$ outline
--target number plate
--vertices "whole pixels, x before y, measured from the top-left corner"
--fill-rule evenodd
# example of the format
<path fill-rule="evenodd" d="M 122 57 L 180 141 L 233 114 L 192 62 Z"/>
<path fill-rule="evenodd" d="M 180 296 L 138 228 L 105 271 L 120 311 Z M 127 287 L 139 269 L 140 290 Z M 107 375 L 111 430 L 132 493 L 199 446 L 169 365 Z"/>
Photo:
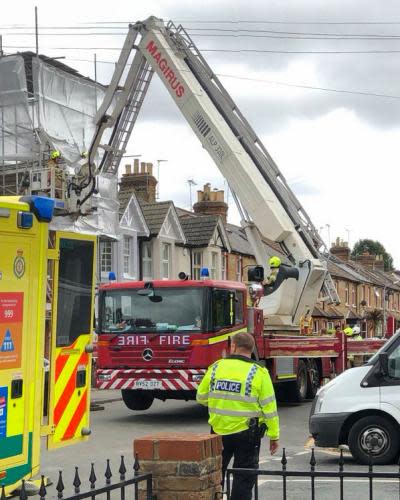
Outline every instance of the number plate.
<path fill-rule="evenodd" d="M 152 390 L 157 389 L 163 389 L 162 381 L 158 380 L 135 380 L 133 388 L 136 389 Z"/>

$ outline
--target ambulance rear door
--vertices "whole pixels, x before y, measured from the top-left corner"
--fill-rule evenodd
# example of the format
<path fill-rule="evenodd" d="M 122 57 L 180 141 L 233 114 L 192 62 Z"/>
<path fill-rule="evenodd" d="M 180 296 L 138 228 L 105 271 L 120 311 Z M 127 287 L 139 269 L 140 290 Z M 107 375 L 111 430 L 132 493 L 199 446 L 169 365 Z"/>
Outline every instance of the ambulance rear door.
<path fill-rule="evenodd" d="M 89 418 L 91 378 L 91 361 L 95 275 L 96 236 L 57 231 L 55 239 L 55 251 L 53 288 L 52 325 L 53 330 L 50 363 L 50 391 L 49 420 L 52 431 L 48 437 L 48 448 L 57 448 L 75 442 L 86 440 L 90 433 Z"/>

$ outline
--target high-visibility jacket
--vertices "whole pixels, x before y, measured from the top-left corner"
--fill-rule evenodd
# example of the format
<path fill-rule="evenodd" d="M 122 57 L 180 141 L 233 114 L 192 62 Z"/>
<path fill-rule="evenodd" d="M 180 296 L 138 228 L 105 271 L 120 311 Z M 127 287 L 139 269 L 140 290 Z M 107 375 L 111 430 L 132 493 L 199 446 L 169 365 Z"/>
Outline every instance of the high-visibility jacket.
<path fill-rule="evenodd" d="M 208 406 L 209 414 L 209 423 L 215 433 L 223 435 L 238 433 L 247 429 L 251 418 L 259 418 L 259 424 L 265 423 L 267 427 L 267 434 L 269 438 L 274 440 L 279 439 L 279 420 L 274 390 L 268 370 L 252 359 L 239 355 L 232 355 L 217 361 L 209 367 L 197 390 L 197 401 L 201 404 Z"/>

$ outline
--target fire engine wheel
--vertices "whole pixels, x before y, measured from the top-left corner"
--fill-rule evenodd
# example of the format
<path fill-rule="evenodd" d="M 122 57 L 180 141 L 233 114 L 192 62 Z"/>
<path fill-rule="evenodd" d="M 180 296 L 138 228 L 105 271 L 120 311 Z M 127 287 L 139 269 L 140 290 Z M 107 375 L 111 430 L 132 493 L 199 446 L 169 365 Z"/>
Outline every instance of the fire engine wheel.
<path fill-rule="evenodd" d="M 370 456 L 373 464 L 380 465 L 386 465 L 394 462 L 400 450 L 400 444 L 398 439 L 399 431 L 398 427 L 388 419 L 384 417 L 376 415 L 362 418 L 354 423 L 349 432 L 348 445 L 353 456 L 358 463 L 365 464 L 369 464 Z"/>
<path fill-rule="evenodd" d="M 307 395 L 308 379 L 307 369 L 306 365 L 304 361 L 300 360 L 298 363 L 296 381 L 284 384 L 287 385 L 287 389 L 286 393 L 288 398 L 290 402 L 302 402 L 306 399 Z"/>
<path fill-rule="evenodd" d="M 137 390 L 121 389 L 122 398 L 126 406 L 131 410 L 147 410 L 152 404 L 154 400 L 153 394 L 146 391 L 141 390 Z"/>
<path fill-rule="evenodd" d="M 315 396 L 320 386 L 320 375 L 317 363 L 314 359 L 310 359 L 308 362 L 307 390 L 306 399 L 314 399 Z"/>

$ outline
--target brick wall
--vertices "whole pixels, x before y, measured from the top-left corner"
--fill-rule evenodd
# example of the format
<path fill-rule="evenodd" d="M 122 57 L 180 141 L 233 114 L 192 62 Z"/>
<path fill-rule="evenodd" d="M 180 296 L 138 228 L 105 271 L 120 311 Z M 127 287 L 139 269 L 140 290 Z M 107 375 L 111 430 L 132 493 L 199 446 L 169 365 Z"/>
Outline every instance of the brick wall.
<path fill-rule="evenodd" d="M 221 484 L 222 475 L 221 471 L 222 459 L 221 455 L 222 447 L 221 437 L 216 435 L 185 433 L 164 433 L 145 436 L 134 440 L 134 453 L 137 453 L 141 468 L 140 473 L 153 473 L 153 487 L 157 500 L 208 500 L 221 497 Z M 144 499 L 146 494 L 142 491 L 139 498 Z"/>

